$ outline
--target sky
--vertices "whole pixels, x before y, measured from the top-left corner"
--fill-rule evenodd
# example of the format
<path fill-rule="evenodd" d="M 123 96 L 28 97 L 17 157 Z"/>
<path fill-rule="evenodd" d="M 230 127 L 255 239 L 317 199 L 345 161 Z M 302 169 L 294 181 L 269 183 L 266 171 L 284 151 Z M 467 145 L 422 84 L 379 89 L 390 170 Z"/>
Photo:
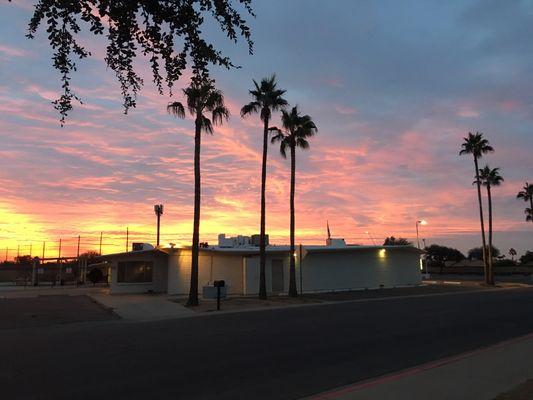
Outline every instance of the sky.
<path fill-rule="evenodd" d="M 511 246 L 520 254 L 533 248 L 533 226 L 524 222 L 525 203 L 514 198 L 526 180 L 533 181 L 533 44 L 533 0 L 377 1 L 256 0 L 253 6 L 257 16 L 249 20 L 255 46 L 250 56 L 243 41 L 236 45 L 223 37 L 209 19 L 205 34 L 241 68 L 236 70 L 211 69 L 231 111 L 230 121 L 202 139 L 202 241 L 215 242 L 218 233 L 251 235 L 259 231 L 259 215 L 262 130 L 258 117 L 240 118 L 239 109 L 248 102 L 252 82 L 275 73 L 289 103 L 312 117 L 319 129 L 308 151 L 297 152 L 296 217 L 296 242 L 307 244 L 325 243 L 327 220 L 333 237 L 343 237 L 348 243 L 379 244 L 389 235 L 406 237 L 416 243 L 415 221 L 423 219 L 429 222 L 419 232 L 426 242 L 455 246 L 464 252 L 480 243 L 479 220 L 472 158 L 458 155 L 463 138 L 470 131 L 482 131 L 496 150 L 480 162 L 501 169 L 506 182 L 494 190 L 494 244 L 506 253 Z M 81 39 L 94 56 L 80 63 L 71 83 L 85 104 L 75 106 L 63 128 L 51 103 L 61 91 L 58 73 L 51 67 L 51 53 L 42 28 L 34 41 L 24 38 L 33 3 L 28 0 L 0 4 L 0 260 L 17 254 L 41 255 L 44 241 L 46 256 L 57 256 L 62 238 L 62 255 L 75 255 L 78 234 L 82 251 L 98 248 L 101 231 L 104 254 L 125 250 L 127 227 L 130 241 L 155 242 L 154 204 L 165 204 L 161 233 L 162 243 L 188 244 L 192 234 L 193 184 L 193 120 L 178 120 L 165 112 L 169 94 L 158 95 L 142 56 L 136 65 L 146 80 L 136 108 L 124 116 L 119 86 L 103 60 L 105 42 L 84 32 Z M 289 222 L 289 162 L 280 157 L 278 146 L 269 147 L 267 194 L 267 230 L 273 243 L 287 243 Z M 173 99 L 182 100 L 178 89 Z M 176 86 L 186 87 L 186 78 Z M 279 124 L 279 114 L 271 123 Z"/>

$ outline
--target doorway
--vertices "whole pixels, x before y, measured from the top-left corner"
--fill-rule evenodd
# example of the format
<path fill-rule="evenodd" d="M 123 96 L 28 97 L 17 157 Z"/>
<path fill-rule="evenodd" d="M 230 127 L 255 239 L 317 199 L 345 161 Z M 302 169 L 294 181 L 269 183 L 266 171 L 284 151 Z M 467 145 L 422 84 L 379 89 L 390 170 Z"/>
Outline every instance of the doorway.
<path fill-rule="evenodd" d="M 272 293 L 279 293 L 284 291 L 284 264 L 282 259 L 272 259 Z"/>

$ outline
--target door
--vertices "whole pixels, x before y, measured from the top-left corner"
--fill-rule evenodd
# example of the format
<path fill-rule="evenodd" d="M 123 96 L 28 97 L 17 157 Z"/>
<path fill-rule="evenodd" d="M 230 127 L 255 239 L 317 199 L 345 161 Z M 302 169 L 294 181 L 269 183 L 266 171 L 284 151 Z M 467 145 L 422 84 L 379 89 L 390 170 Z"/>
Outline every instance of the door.
<path fill-rule="evenodd" d="M 272 293 L 279 293 L 284 291 L 284 267 L 282 259 L 272 259 Z"/>

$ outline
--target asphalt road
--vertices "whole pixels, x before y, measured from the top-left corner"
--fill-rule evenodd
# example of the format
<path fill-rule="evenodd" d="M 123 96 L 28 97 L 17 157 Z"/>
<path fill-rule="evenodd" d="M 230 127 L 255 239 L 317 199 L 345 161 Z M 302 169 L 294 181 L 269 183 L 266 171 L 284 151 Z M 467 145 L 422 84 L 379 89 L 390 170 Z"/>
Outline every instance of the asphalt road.
<path fill-rule="evenodd" d="M 514 289 L 508 291 L 454 294 L 443 296 L 322 305 L 234 314 L 211 315 L 177 320 L 144 323 L 96 322 L 23 329 L 0 330 L 0 394 L 8 399 L 294 399 L 518 336 L 533 332 L 533 289 Z"/>

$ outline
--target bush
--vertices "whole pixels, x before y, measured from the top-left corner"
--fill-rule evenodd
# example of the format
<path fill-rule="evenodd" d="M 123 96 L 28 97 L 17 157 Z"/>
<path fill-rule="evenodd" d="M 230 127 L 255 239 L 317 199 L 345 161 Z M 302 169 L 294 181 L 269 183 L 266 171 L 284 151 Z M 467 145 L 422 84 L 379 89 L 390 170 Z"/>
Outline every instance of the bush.
<path fill-rule="evenodd" d="M 88 279 L 93 283 L 93 286 L 97 285 L 95 284 L 103 280 L 104 276 L 102 271 L 98 268 L 93 268 L 87 275 Z"/>

